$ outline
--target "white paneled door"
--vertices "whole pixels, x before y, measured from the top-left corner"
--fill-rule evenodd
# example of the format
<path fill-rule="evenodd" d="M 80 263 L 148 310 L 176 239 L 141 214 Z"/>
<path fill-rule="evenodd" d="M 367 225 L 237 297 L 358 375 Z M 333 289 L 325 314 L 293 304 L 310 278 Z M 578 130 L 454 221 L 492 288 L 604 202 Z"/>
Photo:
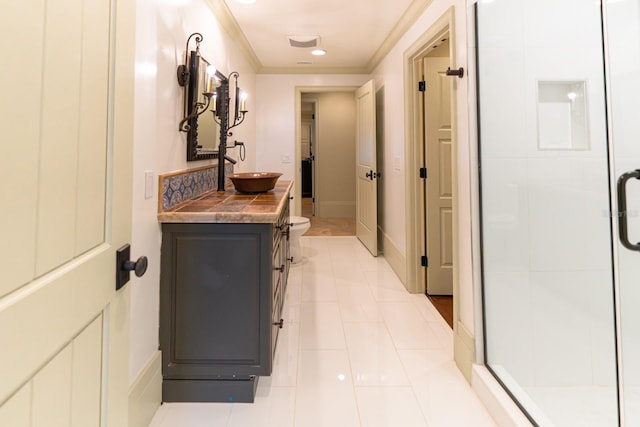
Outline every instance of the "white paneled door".
<path fill-rule="evenodd" d="M 0 146 L 0 180 L 2 187 L 0 266 L 0 426 L 20 427 L 25 426 L 127 426 L 128 383 L 128 290 L 115 291 L 115 251 L 130 239 L 131 217 L 131 171 L 133 124 L 133 64 L 135 3 L 118 0 L 28 0 L 5 3 L 0 16 L 0 50 L 8 61 L 0 79 L 0 127 L 3 136 Z"/>
<path fill-rule="evenodd" d="M 357 119 L 356 130 L 356 201 L 356 236 L 374 256 L 377 256 L 377 179 L 378 175 L 376 157 L 376 117 L 375 94 L 375 84 L 372 79 L 356 91 L 356 115 Z"/>
<path fill-rule="evenodd" d="M 453 197 L 452 174 L 452 136 L 451 113 L 451 77 L 447 76 L 445 71 L 449 65 L 449 57 L 425 57 L 424 62 L 426 89 L 425 95 L 426 161 L 428 174 L 426 182 L 426 236 L 428 262 L 426 290 L 429 295 L 453 295 L 453 218 L 452 201 Z"/>

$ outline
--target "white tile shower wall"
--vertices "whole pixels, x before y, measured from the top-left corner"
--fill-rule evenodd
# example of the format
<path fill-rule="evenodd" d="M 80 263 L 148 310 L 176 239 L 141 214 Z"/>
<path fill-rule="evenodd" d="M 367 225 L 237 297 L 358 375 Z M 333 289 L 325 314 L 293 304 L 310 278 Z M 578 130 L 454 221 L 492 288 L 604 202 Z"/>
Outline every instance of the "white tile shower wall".
<path fill-rule="evenodd" d="M 482 81 L 480 91 L 480 111 L 482 123 L 482 138 L 481 142 L 483 155 L 489 158 L 509 158 L 520 157 L 525 158 L 527 153 L 527 146 L 521 142 L 524 136 L 525 122 L 525 115 L 517 113 L 525 111 L 525 89 L 522 82 L 522 76 L 524 72 L 524 59 L 521 46 L 517 47 L 497 47 L 490 45 L 480 49 L 478 62 Z"/>
<path fill-rule="evenodd" d="M 608 202 L 606 158 L 601 159 L 541 158 L 529 158 L 528 163 L 528 179 L 530 242 L 531 263 L 530 267 L 532 271 L 598 271 L 611 269 L 609 219 L 607 215 L 603 215 L 603 209 L 607 208 Z"/>
<path fill-rule="evenodd" d="M 485 272 L 527 272 L 529 268 L 529 213 L 527 187 L 527 158 L 503 158 L 489 157 L 483 160 L 483 220 L 485 224 L 485 230 L 489 230 L 491 238 L 485 239 L 483 250 Z"/>
<path fill-rule="evenodd" d="M 594 384 L 594 376 L 596 372 L 605 372 L 607 376 L 601 373 L 598 377 L 607 379 L 608 383 L 599 385 L 614 385 L 615 373 L 615 358 L 602 365 L 594 365 L 593 360 L 596 353 L 592 354 L 592 339 L 594 331 L 593 323 L 594 313 L 591 306 L 593 300 L 591 296 L 603 283 L 606 288 L 607 273 L 596 273 L 589 271 L 555 271 L 553 272 L 535 272 L 530 275 L 534 332 L 533 337 L 535 351 L 534 356 L 535 384 L 539 386 L 573 386 L 587 384 Z M 597 343 L 598 347 L 613 349 L 615 344 L 610 328 L 606 339 Z M 603 298 L 598 303 L 612 305 L 611 298 Z M 609 319 L 599 319 L 605 324 Z"/>
<path fill-rule="evenodd" d="M 611 298 L 606 299 L 606 291 L 611 289 L 607 168 L 602 53 L 599 6 L 592 2 L 545 0 L 533 2 L 499 1 L 481 4 L 480 79 L 480 107 L 482 126 L 483 221 L 485 277 L 487 300 L 486 312 L 489 337 L 501 334 L 500 340 L 489 348 L 489 358 L 507 369 L 522 385 L 609 384 L 616 379 L 611 373 L 613 328 Z M 537 82 L 541 81 L 586 81 L 589 150 L 538 150 Z M 601 303 L 605 309 L 594 308 Z"/>
<path fill-rule="evenodd" d="M 507 366 L 510 376 L 520 384 L 534 384 L 534 372 L 532 368 L 534 360 L 534 342 L 531 338 L 531 332 L 534 328 L 531 289 L 528 272 L 519 271 L 517 272 L 491 272 L 488 278 L 491 282 L 491 286 L 485 289 L 485 315 L 487 324 L 492 326 L 487 331 L 487 338 L 493 342 L 491 349 L 491 365 Z M 493 340 L 493 337 L 505 337 L 507 339 Z"/>

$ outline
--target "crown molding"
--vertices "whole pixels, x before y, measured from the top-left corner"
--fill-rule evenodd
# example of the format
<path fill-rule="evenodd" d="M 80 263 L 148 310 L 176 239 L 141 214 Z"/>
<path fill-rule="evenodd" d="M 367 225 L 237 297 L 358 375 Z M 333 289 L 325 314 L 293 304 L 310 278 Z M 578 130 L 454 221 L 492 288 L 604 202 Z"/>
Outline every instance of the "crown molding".
<path fill-rule="evenodd" d="M 255 72 L 257 73 L 263 66 L 237 22 L 224 0 L 205 0 L 206 3 L 210 8 L 222 26 L 229 35 L 238 45 Z"/>
<path fill-rule="evenodd" d="M 324 67 L 302 66 L 296 67 L 263 67 L 256 72 L 259 74 L 301 74 L 305 75 L 318 74 L 369 74 L 366 68 L 362 67 Z"/>
<path fill-rule="evenodd" d="M 402 37 L 418 19 L 432 2 L 434 0 L 414 0 L 407 9 L 373 56 L 370 60 L 366 68 L 368 73 L 372 73 L 375 69 Z"/>

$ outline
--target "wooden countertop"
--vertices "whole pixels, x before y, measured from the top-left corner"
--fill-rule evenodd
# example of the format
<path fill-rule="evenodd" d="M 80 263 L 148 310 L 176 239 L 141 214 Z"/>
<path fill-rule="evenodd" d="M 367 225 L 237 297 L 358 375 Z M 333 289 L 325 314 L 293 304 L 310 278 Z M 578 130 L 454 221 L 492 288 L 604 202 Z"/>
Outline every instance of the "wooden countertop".
<path fill-rule="evenodd" d="M 157 220 L 162 223 L 275 223 L 289 199 L 288 196 L 292 187 L 292 181 L 278 181 L 274 189 L 264 193 L 252 194 L 239 193 L 234 190 L 229 190 L 225 192 L 211 191 L 203 194 L 195 198 L 182 203 L 166 211 L 159 211 Z"/>

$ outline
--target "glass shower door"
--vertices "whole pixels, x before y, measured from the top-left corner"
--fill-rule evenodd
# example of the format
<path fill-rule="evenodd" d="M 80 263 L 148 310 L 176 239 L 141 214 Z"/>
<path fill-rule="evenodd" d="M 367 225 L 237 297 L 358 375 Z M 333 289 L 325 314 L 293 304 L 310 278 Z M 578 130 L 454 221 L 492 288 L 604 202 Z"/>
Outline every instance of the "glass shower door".
<path fill-rule="evenodd" d="M 613 147 L 613 167 L 618 189 L 617 201 L 619 213 L 618 217 L 617 262 L 619 289 L 618 301 L 620 318 L 619 324 L 621 343 L 620 347 L 621 365 L 620 369 L 622 416 L 625 426 L 640 426 L 640 251 L 640 184 L 640 89 L 640 2 L 636 0 L 606 2 L 607 60 L 608 64 L 611 128 Z"/>
<path fill-rule="evenodd" d="M 610 174 L 601 4 L 596 1 L 568 0 L 478 0 L 477 29 L 482 252 L 486 364 L 537 426 L 618 426 L 618 408 L 613 253 L 613 187 Z M 628 229 L 640 241 L 640 219 L 635 229 Z M 640 186 L 640 181 L 628 184 L 630 207 L 632 185 Z M 640 114 L 637 107 L 627 114 Z M 639 137 L 629 147 L 640 145 Z M 638 125 L 640 115 L 631 121 Z"/>

